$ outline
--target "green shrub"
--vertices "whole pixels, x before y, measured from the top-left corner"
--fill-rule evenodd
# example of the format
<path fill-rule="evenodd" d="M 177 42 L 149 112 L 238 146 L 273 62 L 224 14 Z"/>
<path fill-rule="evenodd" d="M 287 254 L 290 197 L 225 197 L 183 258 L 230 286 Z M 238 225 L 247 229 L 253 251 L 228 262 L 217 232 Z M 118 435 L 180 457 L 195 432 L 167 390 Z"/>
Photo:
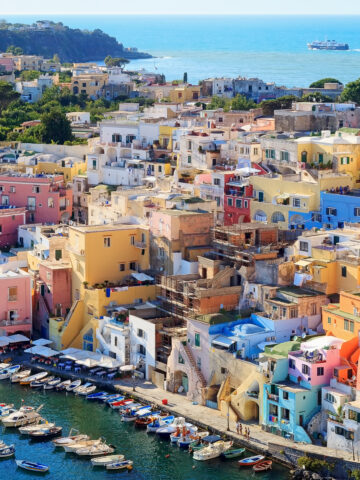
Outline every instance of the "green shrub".
<path fill-rule="evenodd" d="M 335 465 L 327 462 L 327 461 L 309 457 L 307 456 L 303 456 L 298 459 L 298 464 L 299 466 L 311 471 L 319 473 L 319 472 L 324 471 L 328 471 L 333 469 Z"/>

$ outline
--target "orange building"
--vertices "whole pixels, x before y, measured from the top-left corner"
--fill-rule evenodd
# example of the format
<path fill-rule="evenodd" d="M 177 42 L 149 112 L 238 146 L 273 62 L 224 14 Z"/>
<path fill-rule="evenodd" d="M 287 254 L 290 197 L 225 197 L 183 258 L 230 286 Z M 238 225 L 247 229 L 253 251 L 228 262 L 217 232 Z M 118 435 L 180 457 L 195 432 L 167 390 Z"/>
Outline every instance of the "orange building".
<path fill-rule="evenodd" d="M 360 289 L 357 290 L 340 292 L 340 303 L 336 304 L 330 304 L 322 307 L 322 321 L 323 327 L 327 335 L 332 335 L 345 340 L 350 340 L 355 337 L 358 337 L 360 329 Z"/>

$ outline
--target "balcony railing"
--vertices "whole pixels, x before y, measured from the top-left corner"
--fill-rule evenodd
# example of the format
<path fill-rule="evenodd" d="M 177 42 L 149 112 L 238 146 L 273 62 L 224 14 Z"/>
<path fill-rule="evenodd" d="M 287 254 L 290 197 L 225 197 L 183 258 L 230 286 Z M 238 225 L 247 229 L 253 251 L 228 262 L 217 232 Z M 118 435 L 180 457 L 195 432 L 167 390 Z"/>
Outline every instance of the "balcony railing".
<path fill-rule="evenodd" d="M 30 319 L 28 318 L 24 318 L 26 319 L 18 320 L 12 320 L 6 319 L 0 320 L 0 327 L 13 326 L 25 325 L 29 325 L 32 323 Z"/>
<path fill-rule="evenodd" d="M 137 248 L 144 249 L 147 247 L 146 243 L 144 242 L 135 241 L 133 245 Z"/>

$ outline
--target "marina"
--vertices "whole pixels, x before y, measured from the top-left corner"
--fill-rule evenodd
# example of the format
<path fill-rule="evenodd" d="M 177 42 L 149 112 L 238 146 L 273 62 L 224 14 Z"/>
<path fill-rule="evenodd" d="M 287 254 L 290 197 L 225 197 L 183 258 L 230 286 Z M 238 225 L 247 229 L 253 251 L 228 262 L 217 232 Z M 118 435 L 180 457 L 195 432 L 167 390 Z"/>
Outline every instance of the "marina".
<path fill-rule="evenodd" d="M 196 461 L 187 450 L 180 448 L 166 437 L 146 433 L 146 429 L 135 428 L 134 422 L 122 422 L 118 410 L 111 409 L 105 402 L 89 401 L 83 396 L 43 389 L 32 389 L 28 387 L 6 381 L 0 382 L 0 398 L 5 403 L 14 403 L 18 409 L 20 400 L 24 399 L 24 405 L 31 405 L 36 409 L 42 405 L 41 416 L 61 427 L 63 436 L 71 435 L 74 439 L 77 434 L 72 428 L 94 440 L 89 446 L 89 440 L 84 441 L 79 456 L 72 453 L 65 453 L 63 448 L 54 447 L 57 441 L 34 442 L 14 428 L 2 428 L 1 440 L 7 445 L 15 444 L 15 458 L 45 465 L 49 467 L 51 478 L 55 480 L 63 478 L 64 472 L 70 478 L 91 480 L 103 475 L 106 468 L 106 478 L 114 478 L 125 468 L 134 479 L 210 479 L 216 475 L 221 480 L 227 480 L 231 478 L 245 479 L 253 472 L 246 468 L 239 468 L 238 459 L 230 460 L 223 458 L 215 458 L 209 461 Z M 25 478 L 26 472 L 17 467 L 13 457 L 0 461 L 0 473 L 16 480 Z M 287 470 L 275 463 L 272 470 L 261 474 L 261 478 L 272 479 L 287 479 Z M 90 456 L 94 453 L 103 455 L 107 453 L 116 456 L 116 461 L 101 468 L 94 467 L 98 462 L 90 462 L 90 458 L 99 458 Z"/>

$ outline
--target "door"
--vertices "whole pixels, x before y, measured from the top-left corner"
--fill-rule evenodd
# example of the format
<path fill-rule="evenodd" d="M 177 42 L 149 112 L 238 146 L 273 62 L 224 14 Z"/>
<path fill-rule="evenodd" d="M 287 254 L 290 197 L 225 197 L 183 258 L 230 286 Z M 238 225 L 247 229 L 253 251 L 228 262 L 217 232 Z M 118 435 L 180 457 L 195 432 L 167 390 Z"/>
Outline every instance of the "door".
<path fill-rule="evenodd" d="M 299 415 L 299 425 L 302 426 L 303 426 L 303 415 Z"/>
<path fill-rule="evenodd" d="M 264 198 L 264 194 L 263 192 L 259 192 L 259 198 L 258 196 L 259 202 L 263 202 Z"/>
<path fill-rule="evenodd" d="M 184 373 L 182 376 L 182 385 L 184 389 L 184 392 L 188 393 L 188 378 L 186 374 Z"/>

